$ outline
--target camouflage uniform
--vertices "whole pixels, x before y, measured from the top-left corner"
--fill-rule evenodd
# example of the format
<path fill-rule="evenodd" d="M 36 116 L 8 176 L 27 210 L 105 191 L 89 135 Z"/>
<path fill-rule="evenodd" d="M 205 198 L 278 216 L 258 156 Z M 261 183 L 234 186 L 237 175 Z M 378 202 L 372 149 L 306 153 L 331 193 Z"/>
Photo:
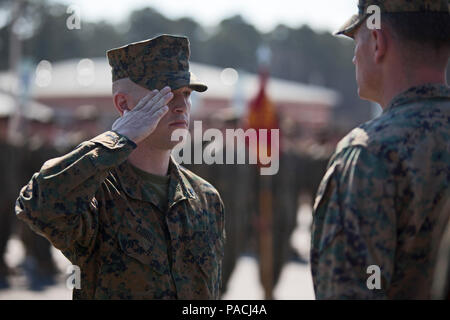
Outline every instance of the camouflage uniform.
<path fill-rule="evenodd" d="M 383 111 L 381 116 L 356 128 L 340 141 L 329 163 L 315 200 L 311 245 L 311 266 L 316 297 L 320 299 L 335 298 L 386 298 L 393 299 L 430 298 L 432 281 L 436 266 L 436 252 L 450 214 L 444 207 L 450 184 L 450 125 L 450 89 L 443 84 L 423 83 L 398 94 Z M 359 14 L 352 17 L 337 33 L 352 37 L 369 15 L 368 9 L 372 4 L 379 7 L 381 14 L 418 14 L 425 13 L 442 17 L 449 14 L 449 2 L 445 0 L 359 0 Z M 379 278 L 382 288 L 374 288 L 370 286 L 372 280 Z M 373 274 L 373 265 L 378 267 Z"/>
<path fill-rule="evenodd" d="M 446 225 L 445 231 L 440 244 L 437 256 L 436 267 L 435 273 L 433 279 L 432 295 L 432 299 L 441 299 L 450 300 L 450 221 Z M 450 191 L 447 197 L 447 202 L 444 210 L 450 211 Z"/>
<path fill-rule="evenodd" d="M 47 161 L 42 168 L 22 190 L 15 207 L 18 217 L 28 223 L 33 230 L 44 236 L 74 264 L 81 268 L 81 290 L 74 289 L 74 299 L 142 299 L 213 299 L 218 298 L 224 242 L 224 211 L 222 202 L 216 190 L 208 183 L 191 172 L 171 161 L 167 213 L 161 210 L 153 192 L 147 188 L 125 161 L 135 147 L 134 143 L 110 130 L 83 144 L 65 156 Z"/>
<path fill-rule="evenodd" d="M 439 240 L 450 214 L 443 206 L 450 187 L 450 89 L 443 85 L 429 84 L 412 88 L 394 98 L 380 117 L 366 123 L 350 132 L 338 145 L 319 188 L 314 207 L 311 258 L 314 286 L 317 298 L 429 298 L 435 264 L 436 244 Z M 369 290 L 365 284 L 369 276 L 366 272 L 369 265 L 378 265 L 381 269 L 381 290 Z"/>
<path fill-rule="evenodd" d="M 207 182 L 170 159 L 167 201 L 167 211 L 160 204 L 160 199 L 151 187 L 135 171 L 126 160 L 130 154 L 137 146 L 131 140 L 113 131 L 109 131 L 79 145 L 76 149 L 64 156 L 47 161 L 41 169 L 21 191 L 16 204 L 17 217 L 26 222 L 35 231 L 45 237 L 73 263 L 81 268 L 81 289 L 74 289 L 73 298 L 81 299 L 217 299 L 220 293 L 221 271 L 225 237 L 224 222 L 224 206 L 216 189 Z M 132 81 L 151 90 L 169 85 L 174 90 L 187 85 L 198 91 L 206 90 L 206 86 L 193 80 L 189 71 L 189 44 L 187 38 L 164 35 L 159 37 L 108 51 L 108 57 L 112 68 L 113 80 L 129 77 Z"/>

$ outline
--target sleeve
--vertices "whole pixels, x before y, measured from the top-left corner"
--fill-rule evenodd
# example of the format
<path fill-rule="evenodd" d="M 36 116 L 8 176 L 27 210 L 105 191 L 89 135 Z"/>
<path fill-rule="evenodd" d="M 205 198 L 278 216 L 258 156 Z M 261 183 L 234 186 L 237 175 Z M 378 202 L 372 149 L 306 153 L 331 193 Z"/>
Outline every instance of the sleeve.
<path fill-rule="evenodd" d="M 226 236 L 225 221 L 225 206 L 222 199 L 221 198 L 219 199 L 220 203 L 220 209 L 219 230 L 221 239 L 224 244 L 225 244 L 226 240 Z"/>
<path fill-rule="evenodd" d="M 218 209 L 217 211 L 219 215 L 218 224 L 218 231 L 216 243 L 216 248 L 219 258 L 217 262 L 217 282 L 215 286 L 216 288 L 215 292 L 214 299 L 220 299 L 220 293 L 222 289 L 223 283 L 223 262 L 225 247 L 226 238 L 225 221 L 225 206 L 219 194 L 218 196 L 218 200 L 216 205 Z"/>
<path fill-rule="evenodd" d="M 313 222 L 311 241 L 311 265 L 314 287 L 317 299 L 384 299 L 392 277 L 396 242 L 396 219 L 394 198 L 395 188 L 393 180 L 384 162 L 362 147 L 350 147 L 345 149 L 332 160 L 320 185 L 314 205 Z M 379 273 L 375 270 L 371 266 L 379 267 Z"/>
<path fill-rule="evenodd" d="M 45 237 L 57 248 L 61 250 L 70 250 L 75 243 L 83 247 L 89 247 L 97 232 L 98 226 L 97 202 L 94 196 L 101 184 L 107 177 L 109 169 L 118 165 L 125 160 L 136 146 L 131 140 L 112 131 L 108 131 L 88 141 L 82 143 L 71 152 L 63 156 L 46 161 L 38 173 L 35 173 L 27 185 L 23 187 L 16 202 L 15 210 L 17 217 L 25 222 L 37 233 Z"/>

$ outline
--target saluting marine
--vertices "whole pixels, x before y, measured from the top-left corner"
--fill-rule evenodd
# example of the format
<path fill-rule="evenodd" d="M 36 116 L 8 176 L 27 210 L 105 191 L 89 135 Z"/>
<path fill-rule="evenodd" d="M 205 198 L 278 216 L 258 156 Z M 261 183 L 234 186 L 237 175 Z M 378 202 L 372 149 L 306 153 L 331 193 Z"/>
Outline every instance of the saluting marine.
<path fill-rule="evenodd" d="M 130 44 L 107 52 L 113 78 L 113 103 L 121 115 L 110 130 L 82 143 L 73 151 L 61 157 L 49 160 L 21 191 L 16 204 L 17 217 L 24 221 L 35 231 L 45 237 L 73 263 L 81 268 L 81 289 L 73 289 L 73 299 L 217 299 L 220 293 L 221 271 L 225 237 L 223 203 L 217 191 L 212 185 L 175 162 L 171 156 L 171 151 L 178 141 L 171 141 L 171 133 L 178 128 L 187 129 L 189 123 L 191 90 L 204 91 L 208 88 L 189 72 L 189 43 L 186 37 L 163 35 L 152 39 Z"/>

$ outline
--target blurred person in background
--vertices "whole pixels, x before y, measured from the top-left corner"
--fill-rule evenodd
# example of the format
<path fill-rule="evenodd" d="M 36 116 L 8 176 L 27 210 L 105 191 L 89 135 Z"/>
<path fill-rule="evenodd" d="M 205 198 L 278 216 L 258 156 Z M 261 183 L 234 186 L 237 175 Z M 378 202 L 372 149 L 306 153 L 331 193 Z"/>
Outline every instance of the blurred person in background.
<path fill-rule="evenodd" d="M 338 33 L 353 38 L 356 44 L 353 61 L 355 65 L 359 97 L 379 103 L 383 109 L 382 115 L 356 128 L 340 141 L 330 161 L 315 199 L 311 245 L 311 265 L 315 292 L 317 299 L 429 299 L 436 265 L 436 253 L 450 214 L 444 207 L 450 184 L 450 124 L 450 90 L 446 81 L 446 70 L 450 54 L 450 25 L 449 4 L 447 0 L 428 1 L 424 0 L 359 0 L 359 12 Z M 370 5 L 377 5 L 381 12 L 381 29 L 368 24 L 374 18 L 367 12 Z"/>
<path fill-rule="evenodd" d="M 6 262 L 5 257 L 8 241 L 14 229 L 14 200 L 20 187 L 19 186 L 18 168 L 19 164 L 17 160 L 19 155 L 18 148 L 7 141 L 6 135 L 2 136 L 0 143 L 0 182 L 4 189 L 0 193 L 0 289 L 5 289 L 9 287 L 8 277 L 12 272 Z M 9 118 L 3 117 L 0 120 L 3 125 L 4 122 L 6 129 Z"/>
<path fill-rule="evenodd" d="M 2 185 L 5 187 L 0 197 L 0 288 L 4 289 L 9 287 L 8 276 L 24 273 L 27 279 L 30 290 L 42 290 L 44 286 L 54 284 L 54 277 L 58 272 L 57 268 L 52 256 L 50 243 L 45 239 L 37 235 L 33 232 L 24 224 L 14 219 L 14 204 L 21 187 L 29 178 L 33 173 L 37 171 L 44 161 L 49 158 L 54 157 L 58 154 L 55 149 L 50 146 L 35 134 L 25 143 L 24 141 L 12 143 L 7 137 L 6 134 L 2 134 L 0 145 L 1 155 L 0 160 L 1 166 L 1 172 L 0 177 Z M 10 269 L 5 260 L 8 241 L 15 233 L 22 242 L 25 250 L 24 255 L 24 259 L 18 267 L 19 268 Z M 8 117 L 2 119 L 7 127 Z M 27 121 L 31 125 L 38 123 L 35 121 Z"/>
<path fill-rule="evenodd" d="M 238 260 L 241 255 L 245 253 L 250 239 L 251 231 L 250 223 L 251 211 L 256 202 L 253 182 L 256 178 L 257 172 L 255 166 L 247 164 L 237 164 L 237 148 L 231 149 L 235 160 L 233 164 L 225 164 L 225 160 L 227 156 L 227 139 L 221 142 L 214 140 L 202 146 L 202 151 L 206 148 L 218 151 L 218 157 L 224 159 L 224 164 L 217 163 L 209 164 L 204 163 L 200 164 L 192 164 L 195 162 L 185 166 L 189 169 L 203 177 L 214 185 L 221 195 L 227 213 L 225 223 L 226 234 L 227 240 L 225 244 L 224 251 L 222 285 L 222 294 L 225 294 L 228 289 L 228 283 Z M 232 107 L 217 112 L 207 120 L 210 127 L 220 130 L 225 135 L 226 129 L 236 129 L 240 127 L 240 118 L 234 111 Z M 249 152 L 245 146 L 240 152 L 245 152 L 246 158 Z M 234 145 L 239 145 L 236 141 Z"/>
<path fill-rule="evenodd" d="M 55 283 L 55 276 L 59 273 L 54 261 L 51 250 L 51 245 L 49 241 L 33 232 L 25 223 L 19 220 L 18 229 L 18 234 L 23 243 L 25 251 L 25 258 L 21 265 L 24 272 L 27 277 L 28 285 L 31 290 L 38 291 L 43 290 L 45 286 L 51 285 Z M 42 165 L 47 159 L 57 157 L 59 154 L 56 149 L 41 139 L 36 136 L 32 136 L 24 146 L 18 149 L 15 161 L 18 166 L 18 170 L 17 174 L 19 178 L 14 189 L 16 196 L 20 189 L 35 172 L 37 172 Z M 14 199 L 10 199 L 11 215 L 14 215 Z"/>

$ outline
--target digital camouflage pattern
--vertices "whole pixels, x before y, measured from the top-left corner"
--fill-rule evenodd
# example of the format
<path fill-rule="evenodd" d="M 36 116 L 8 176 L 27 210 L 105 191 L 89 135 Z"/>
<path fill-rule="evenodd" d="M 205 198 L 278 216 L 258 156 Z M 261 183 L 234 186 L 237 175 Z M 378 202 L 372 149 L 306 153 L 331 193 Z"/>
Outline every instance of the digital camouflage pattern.
<path fill-rule="evenodd" d="M 16 215 L 35 231 L 45 237 L 73 263 L 81 268 L 81 289 L 72 291 L 75 299 L 217 299 L 219 295 L 225 235 L 224 226 L 224 207 L 218 192 L 207 182 L 171 160 L 169 170 L 168 209 L 165 213 L 158 206 L 157 197 L 136 174 L 126 160 L 137 145 L 111 130 L 79 145 L 76 149 L 64 156 L 47 161 L 41 169 L 21 191 L 16 204 Z"/>
<path fill-rule="evenodd" d="M 447 0 L 359 0 L 358 7 L 359 12 L 357 15 L 353 15 L 339 30 L 336 35 L 342 34 L 351 37 L 364 20 L 374 12 L 368 13 L 368 6 L 375 5 L 379 7 L 381 13 L 391 13 L 414 12 L 425 12 L 450 13 L 450 2 Z"/>
<path fill-rule="evenodd" d="M 189 41 L 187 37 L 167 35 L 162 35 L 155 38 L 129 44 L 125 46 L 107 51 L 107 55 L 109 63 L 112 68 L 112 80 L 115 81 L 124 78 L 129 78 L 137 84 L 150 90 L 156 89 L 160 90 L 167 86 L 174 90 L 186 86 L 188 86 L 197 91 L 202 92 L 207 90 L 207 86 L 199 81 L 194 74 L 189 71 L 189 60 L 190 54 Z"/>
<path fill-rule="evenodd" d="M 439 299 L 450 300 L 450 220 L 446 226 L 444 234 L 440 243 L 438 252 L 437 256 L 436 267 L 435 273 L 433 278 L 432 295 L 432 299 Z M 445 206 L 445 210 L 450 211 L 450 191 L 447 197 L 447 202 Z"/>
<path fill-rule="evenodd" d="M 450 89 L 444 85 L 428 84 L 412 88 L 394 98 L 382 115 L 351 131 L 338 145 L 319 188 L 315 201 L 311 245 L 311 265 L 315 291 L 317 299 L 345 299 L 388 298 L 392 299 L 429 298 L 435 266 L 436 250 L 450 215 L 449 211 L 444 209 L 444 203 L 448 197 L 450 186 Z M 381 290 L 368 290 L 366 283 L 368 278 L 367 269 L 371 264 L 381 267 Z"/>

